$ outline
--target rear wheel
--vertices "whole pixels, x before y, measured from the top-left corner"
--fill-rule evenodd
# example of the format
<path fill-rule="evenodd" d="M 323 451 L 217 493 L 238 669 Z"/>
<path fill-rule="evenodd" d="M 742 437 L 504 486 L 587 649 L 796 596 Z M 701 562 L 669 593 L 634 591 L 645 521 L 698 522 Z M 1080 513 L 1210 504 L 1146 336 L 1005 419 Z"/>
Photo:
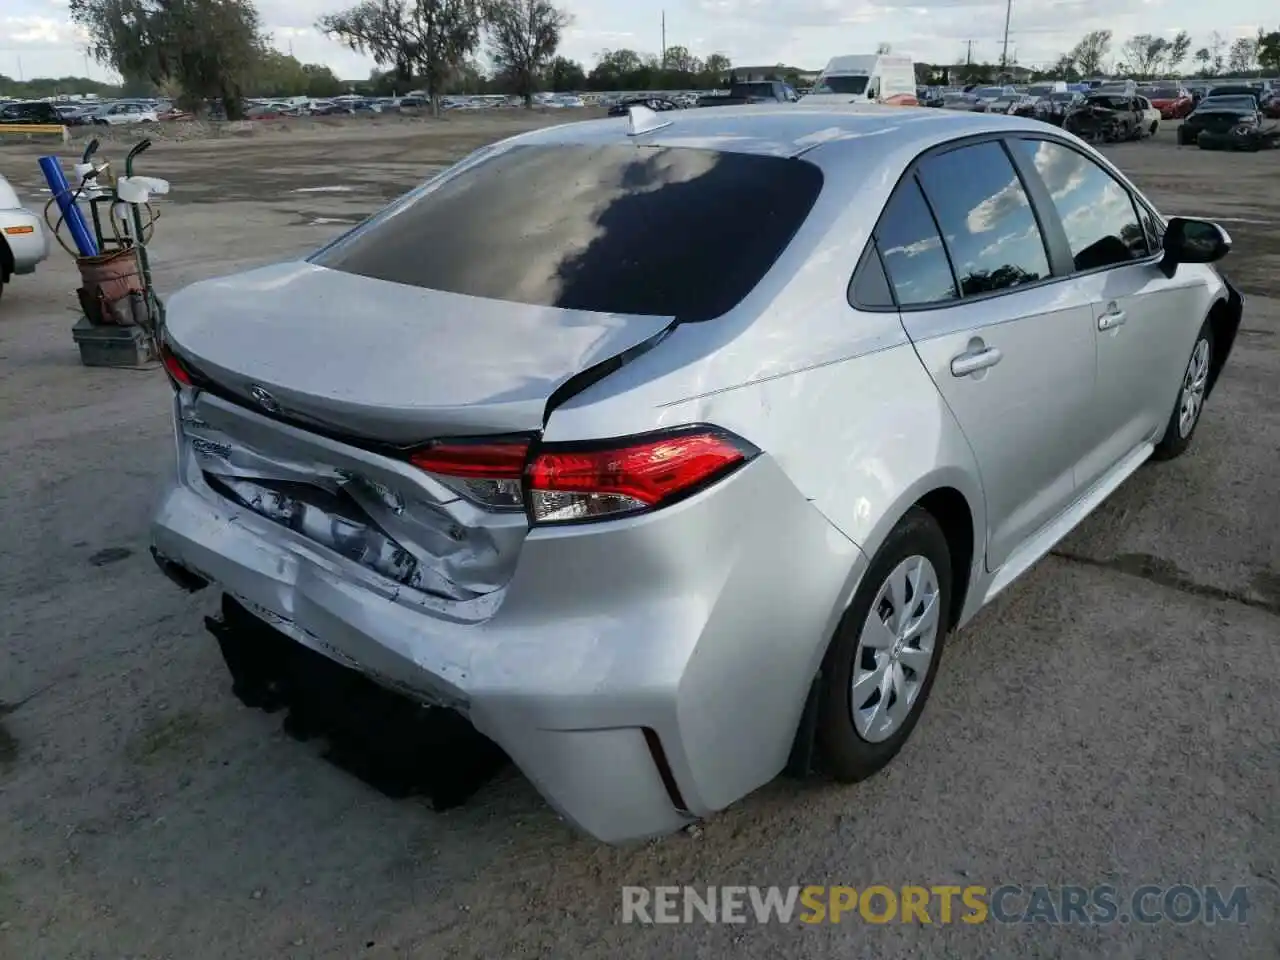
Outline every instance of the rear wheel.
<path fill-rule="evenodd" d="M 934 517 L 918 506 L 907 513 L 891 532 L 869 566 L 827 652 L 823 665 L 817 736 L 818 748 L 828 771 L 839 782 L 855 782 L 875 774 L 899 752 L 917 723 L 936 676 L 948 627 L 951 598 L 951 558 L 946 538 Z"/>
<path fill-rule="evenodd" d="M 1213 357 L 1213 338 L 1211 325 L 1207 319 L 1198 333 L 1189 360 L 1183 370 L 1182 381 L 1175 404 L 1164 434 L 1153 451 L 1153 459 L 1162 461 L 1172 459 L 1184 453 L 1189 447 L 1199 422 L 1207 392 Z"/>

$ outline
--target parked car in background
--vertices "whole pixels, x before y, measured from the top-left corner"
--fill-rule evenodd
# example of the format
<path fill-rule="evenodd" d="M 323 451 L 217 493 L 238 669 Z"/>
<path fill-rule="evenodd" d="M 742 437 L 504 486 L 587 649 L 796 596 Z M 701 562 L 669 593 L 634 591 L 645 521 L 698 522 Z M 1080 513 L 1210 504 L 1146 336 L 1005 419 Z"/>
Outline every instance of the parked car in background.
<path fill-rule="evenodd" d="M 674 111 L 666 128 L 638 135 L 613 121 L 557 125 L 486 147 L 306 259 L 201 282 L 168 298 L 162 341 L 176 448 L 150 530 L 156 561 L 180 585 L 225 591 L 217 629 L 246 701 L 278 707 L 308 681 L 299 659 L 328 663 L 319 691 L 356 690 L 358 676 L 406 695 L 405 717 L 427 705 L 462 716 L 505 751 L 568 822 L 604 841 L 623 842 L 672 832 L 726 807 L 817 751 L 819 767 L 843 783 L 871 777 L 902 749 L 927 704 L 951 631 L 969 622 L 1149 460 L 1170 460 L 1189 449 L 1241 322 L 1242 298 L 1211 265 L 1229 252 L 1230 237 L 1211 221 L 1162 217 L 1149 199 L 1097 151 L 1032 120 L 923 112 L 743 109 Z"/>
<path fill-rule="evenodd" d="M 1266 118 L 1273 119 L 1280 119 L 1280 92 L 1268 92 L 1264 97 L 1260 104 L 1260 110 Z"/>
<path fill-rule="evenodd" d="M 9 125 L 67 125 L 63 118 L 53 104 L 42 101 L 17 101 L 0 106 L 0 124 Z"/>
<path fill-rule="evenodd" d="M 1264 120 L 1257 99 L 1253 94 L 1209 95 L 1190 113 L 1178 128 L 1176 138 L 1179 145 L 1195 145 L 1202 133 L 1224 135 L 1241 126 L 1259 127 Z"/>
<path fill-rule="evenodd" d="M 1148 98 L 1142 95 L 1138 95 L 1134 98 L 1142 115 L 1142 131 L 1144 136 L 1154 137 L 1158 132 L 1162 116 L 1160 110 L 1156 108 Z"/>
<path fill-rule="evenodd" d="M 65 105 L 59 104 L 55 108 L 64 126 L 80 126 L 90 124 L 93 108 L 77 105 Z"/>
<path fill-rule="evenodd" d="M 1212 97 L 1237 96 L 1253 97 L 1257 102 L 1261 99 L 1262 89 L 1251 84 L 1233 83 L 1210 85 L 1204 95 L 1204 99 Z"/>
<path fill-rule="evenodd" d="M 1017 92 L 1014 87 L 1007 85 L 1003 86 L 980 86 L 968 91 L 975 99 L 983 104 L 986 109 L 992 104 L 1003 98 L 1015 96 Z"/>
<path fill-rule="evenodd" d="M 1195 105 L 1192 96 L 1185 88 L 1174 86 L 1155 86 L 1143 93 L 1151 102 L 1152 106 L 1159 110 L 1162 118 L 1167 120 L 1182 119 L 1191 112 Z"/>
<path fill-rule="evenodd" d="M 1027 94 L 1016 94 L 1010 97 L 1002 98 L 996 101 L 988 107 L 988 112 L 1025 117 L 1034 115 L 1037 99 Z"/>
<path fill-rule="evenodd" d="M 670 98 L 654 96 L 640 96 L 621 99 L 609 107 L 608 115 L 612 117 L 628 115 L 631 106 L 642 106 L 655 111 L 660 112 L 683 109 L 680 104 Z"/>
<path fill-rule="evenodd" d="M 1037 102 L 1036 107 L 1036 118 L 1044 122 L 1061 127 L 1067 114 L 1083 103 L 1085 98 L 1083 94 L 1076 92 L 1056 92 L 1048 95 Z"/>
<path fill-rule="evenodd" d="M 6 179 L 0 174 L 0 295 L 14 276 L 32 273 L 38 264 L 46 258 L 49 252 L 48 235 L 41 218 L 23 207 L 16 192 Z"/>
<path fill-rule="evenodd" d="M 91 122 L 96 125 L 109 126 L 159 122 L 158 112 L 153 105 L 138 101 L 118 101 L 99 108 L 91 116 Z"/>
<path fill-rule="evenodd" d="M 982 112 L 985 108 L 985 103 L 972 93 L 964 92 L 952 92 L 944 95 L 942 105 L 944 109 L 972 112 Z"/>
<path fill-rule="evenodd" d="M 1145 118 L 1136 98 L 1131 95 L 1095 92 L 1086 96 L 1082 102 L 1072 108 L 1064 117 L 1063 128 L 1089 141 L 1114 142 L 1137 139 L 1143 135 Z"/>
<path fill-rule="evenodd" d="M 727 95 L 720 96 L 714 95 L 700 97 L 697 103 L 698 107 L 723 107 L 737 105 L 760 103 L 795 103 L 799 98 L 795 91 L 790 85 L 780 81 L 752 81 L 750 82 L 736 82 L 731 85 Z"/>

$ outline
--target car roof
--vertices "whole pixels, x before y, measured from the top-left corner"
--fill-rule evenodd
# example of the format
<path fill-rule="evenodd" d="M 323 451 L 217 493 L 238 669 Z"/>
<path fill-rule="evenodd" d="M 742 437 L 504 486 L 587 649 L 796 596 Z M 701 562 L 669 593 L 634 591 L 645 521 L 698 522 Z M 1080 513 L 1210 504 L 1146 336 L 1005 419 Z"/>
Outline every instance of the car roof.
<path fill-rule="evenodd" d="M 528 144 L 600 144 L 624 141 L 653 146 L 687 147 L 792 158 L 821 146 L 824 153 L 857 147 L 860 165 L 878 162 L 905 151 L 918 153 L 940 143 L 972 135 L 1015 131 L 1046 132 L 1046 126 L 1038 121 L 1001 115 L 867 104 L 808 106 L 801 104 L 769 104 L 691 109 L 661 113 L 661 119 L 666 125 L 636 138 L 627 137 L 627 120 L 621 117 L 579 122 L 545 128 L 518 136 L 517 141 Z"/>

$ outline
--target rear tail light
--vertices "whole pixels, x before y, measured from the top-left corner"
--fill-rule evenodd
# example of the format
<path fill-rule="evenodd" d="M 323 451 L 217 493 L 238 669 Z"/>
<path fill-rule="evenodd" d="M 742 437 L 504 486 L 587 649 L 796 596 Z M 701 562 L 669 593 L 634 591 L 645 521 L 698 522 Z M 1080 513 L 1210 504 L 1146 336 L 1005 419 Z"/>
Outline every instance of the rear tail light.
<path fill-rule="evenodd" d="M 417 467 L 432 474 L 460 494 L 483 506 L 498 509 L 518 509 L 524 506 L 522 479 L 529 452 L 529 442 L 521 440 L 509 442 L 439 442 L 411 455 L 409 460 Z"/>
<path fill-rule="evenodd" d="M 176 388 L 195 386 L 194 382 L 189 372 L 178 357 L 169 348 L 162 336 L 158 340 L 158 349 L 165 371 Z"/>
<path fill-rule="evenodd" d="M 472 501 L 492 509 L 526 508 L 531 522 L 547 524 L 611 518 L 659 508 L 697 492 L 749 461 L 759 451 L 741 439 L 716 427 L 694 426 L 666 432 L 587 444 L 543 444 L 532 448 L 527 441 L 453 441 L 437 443 L 411 454 L 410 461 Z"/>
<path fill-rule="evenodd" d="M 746 462 L 757 452 L 740 439 L 715 428 L 697 427 L 664 434 L 641 436 L 604 444 L 580 445 L 546 445 L 537 451 L 527 470 L 530 519 L 538 524 L 599 519 L 656 508 L 693 494 Z"/>

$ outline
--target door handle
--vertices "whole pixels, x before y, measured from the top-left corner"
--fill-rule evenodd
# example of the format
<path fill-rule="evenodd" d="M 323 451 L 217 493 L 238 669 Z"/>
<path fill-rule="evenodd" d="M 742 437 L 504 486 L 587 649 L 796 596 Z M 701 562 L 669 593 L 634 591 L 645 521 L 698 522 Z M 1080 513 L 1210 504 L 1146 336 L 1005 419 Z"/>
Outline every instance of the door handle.
<path fill-rule="evenodd" d="M 1125 312 L 1121 309 L 1116 301 L 1111 301 L 1106 304 L 1105 312 L 1098 317 L 1097 324 L 1099 331 L 1107 331 L 1118 327 L 1124 324 L 1127 318 Z"/>
<path fill-rule="evenodd" d="M 988 347 L 967 352 L 954 357 L 951 362 L 951 371 L 954 377 L 963 377 L 994 366 L 1002 360 L 1002 353 L 997 347 Z"/>

